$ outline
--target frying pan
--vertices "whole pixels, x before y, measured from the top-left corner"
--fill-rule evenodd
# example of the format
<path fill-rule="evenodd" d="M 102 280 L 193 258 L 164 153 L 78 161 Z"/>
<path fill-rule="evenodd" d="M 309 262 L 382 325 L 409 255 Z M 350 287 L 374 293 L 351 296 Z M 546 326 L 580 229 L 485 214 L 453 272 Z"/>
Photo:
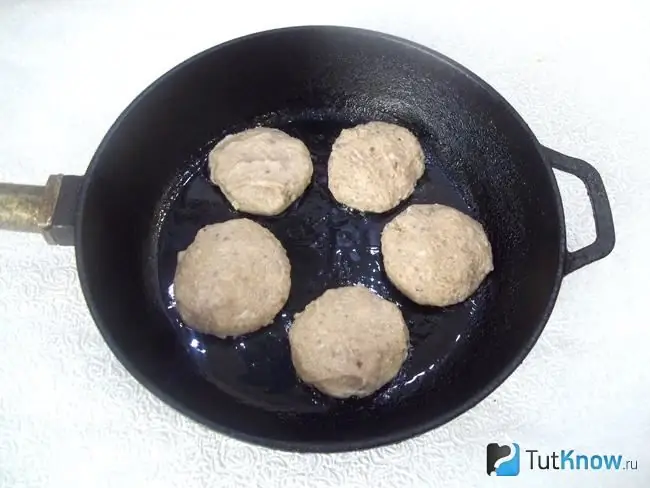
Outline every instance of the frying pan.
<path fill-rule="evenodd" d="M 440 426 L 482 400 L 511 374 L 534 345 L 550 315 L 564 276 L 611 253 L 615 240 L 612 216 L 602 179 L 590 164 L 543 147 L 513 108 L 487 84 L 465 68 L 434 51 L 402 39 L 375 32 L 342 27 L 297 27 L 258 33 L 208 49 L 176 67 L 152 84 L 125 110 L 102 141 L 84 176 L 52 176 L 44 187 L 4 184 L 0 186 L 0 220 L 4 229 L 44 233 L 50 243 L 75 246 L 80 283 L 92 315 L 109 347 L 134 377 L 169 405 L 211 428 L 243 440 L 285 450 L 330 452 L 360 449 L 396 442 Z M 315 164 L 314 179 L 305 194 L 279 217 L 254 217 L 281 240 L 292 263 L 292 290 L 287 304 L 271 326 L 247 336 L 223 340 L 197 333 L 184 326 L 175 308 L 172 283 L 177 252 L 187 247 L 200 227 L 239 216 L 206 177 L 206 156 L 212 145 L 226 134 L 258 125 L 277 127 L 306 142 Z M 334 400 L 297 381 L 290 359 L 287 336 L 293 315 L 329 287 L 361 283 L 400 306 L 411 333 L 410 355 L 398 376 L 378 392 L 365 399 Z M 468 301 L 445 309 L 415 306 L 394 288 L 383 273 L 379 240 L 382 226 L 409 203 L 449 204 L 481 221 L 493 246 L 495 270 Z M 418 136 L 426 153 L 426 171 L 410 200 L 382 216 L 349 211 L 336 203 L 327 190 L 326 164 L 331 145 L 341 129 L 374 119 L 405 125 Z M 552 168 L 576 175 L 586 186 L 594 214 L 597 237 L 591 245 L 574 252 L 567 251 L 562 203 Z"/>

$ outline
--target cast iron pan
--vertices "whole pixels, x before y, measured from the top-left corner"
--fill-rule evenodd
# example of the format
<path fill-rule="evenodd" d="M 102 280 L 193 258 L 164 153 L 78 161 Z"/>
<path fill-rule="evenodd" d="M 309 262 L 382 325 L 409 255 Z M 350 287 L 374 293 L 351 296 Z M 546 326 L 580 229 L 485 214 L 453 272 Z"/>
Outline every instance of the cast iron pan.
<path fill-rule="evenodd" d="M 84 177 L 52 177 L 46 187 L 0 186 L 0 219 L 5 229 L 43 231 L 51 242 L 75 245 L 81 284 L 91 312 L 108 345 L 133 376 L 168 404 L 211 428 L 246 441 L 295 451 L 341 451 L 366 448 L 400 441 L 446 423 L 484 398 L 518 366 L 538 338 L 553 308 L 563 276 L 607 255 L 614 247 L 614 229 L 606 193 L 597 171 L 586 163 L 542 147 L 513 108 L 481 79 L 456 63 L 427 48 L 380 33 L 341 27 L 298 27 L 258 33 L 206 50 L 161 77 L 128 107 L 105 137 Z M 224 340 L 197 333 L 183 325 L 175 307 L 172 283 L 178 251 L 187 247 L 201 226 L 240 217 L 207 178 L 206 155 L 223 135 L 258 125 L 279 128 L 304 141 L 312 153 L 316 173 L 307 192 L 280 217 L 253 219 L 271 230 L 286 248 L 292 264 L 292 288 L 289 301 L 271 326 L 248 336 Z M 297 381 L 290 359 L 287 335 L 294 314 L 329 287 L 361 283 L 400 306 L 412 334 L 409 356 L 397 378 L 366 399 L 334 400 Z M 415 306 L 392 286 L 383 271 L 379 238 L 383 225 L 409 203 L 436 203 L 451 205 L 483 222 L 493 247 L 495 270 L 468 301 L 445 309 Z M 426 152 L 426 172 L 411 198 L 392 212 L 380 215 L 351 212 L 335 202 L 328 191 L 326 165 L 332 143 L 342 129 L 374 119 L 401 124 L 417 134 Z M 591 245 L 574 253 L 566 250 L 563 210 L 552 167 L 575 175 L 585 183 L 594 211 L 598 239 Z"/>

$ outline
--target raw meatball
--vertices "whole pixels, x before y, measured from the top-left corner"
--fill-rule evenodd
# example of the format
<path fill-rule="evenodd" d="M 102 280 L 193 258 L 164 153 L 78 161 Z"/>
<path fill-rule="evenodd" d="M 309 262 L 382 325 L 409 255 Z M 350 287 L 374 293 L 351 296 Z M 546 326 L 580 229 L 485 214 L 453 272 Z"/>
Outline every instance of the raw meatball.
<path fill-rule="evenodd" d="M 354 396 L 363 397 L 369 395 L 390 381 L 397 374 L 407 355 L 409 334 L 401 313 L 396 305 L 381 298 L 362 286 L 351 286 L 328 290 L 309 304 L 304 311 L 296 315 L 289 336 L 293 363 L 298 375 L 302 380 L 328 395 L 339 398 Z"/>
<path fill-rule="evenodd" d="M 474 293 L 487 274 L 493 270 L 491 246 L 481 224 L 456 209 L 438 204 L 432 205 L 412 205 L 387 224 L 382 233 L 381 240 L 384 267 L 388 276 L 395 286 L 413 301 L 421 305 L 445 306 L 461 302 Z"/>
<path fill-rule="evenodd" d="M 227 136 L 216 145 L 209 155 L 210 178 L 220 189 L 235 209 L 252 214 L 269 216 L 281 213 L 302 194 L 309 184 L 313 173 L 313 167 L 309 151 L 303 142 L 277 129 L 259 127 Z"/>
<path fill-rule="evenodd" d="M 290 287 L 290 264 L 283 246 L 270 231 L 249 219 L 238 219 L 203 227 L 187 249 L 179 253 L 174 283 L 174 290 L 178 310 L 185 323 L 193 329 L 219 337 L 236 336 L 255 331 L 271 323 L 288 299 Z"/>
<path fill-rule="evenodd" d="M 416 137 L 406 129 L 397 125 L 380 122 L 371 122 L 348 129 L 343 130 L 334 143 L 328 165 L 329 189 L 336 200 L 345 205 L 358 210 L 379 213 L 390 210 L 412 194 L 417 180 L 424 174 L 424 154 Z"/>

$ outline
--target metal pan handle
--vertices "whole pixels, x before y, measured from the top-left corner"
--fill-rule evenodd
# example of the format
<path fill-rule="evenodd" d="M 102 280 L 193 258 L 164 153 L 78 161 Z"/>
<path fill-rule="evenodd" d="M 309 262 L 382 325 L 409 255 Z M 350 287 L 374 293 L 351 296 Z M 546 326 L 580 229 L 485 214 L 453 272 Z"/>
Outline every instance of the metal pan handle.
<path fill-rule="evenodd" d="M 74 245 L 74 222 L 76 217 L 77 201 L 83 178 L 79 176 L 59 175 L 51 175 L 44 186 L 25 185 L 4 183 L 0 183 L 0 230 L 41 233 L 49 244 L 60 245 Z"/>
<path fill-rule="evenodd" d="M 601 177 L 594 167 L 582 160 L 574 158 L 544 147 L 544 152 L 550 164 L 554 168 L 576 176 L 584 183 L 590 200 L 595 222 L 596 238 L 594 242 L 579 250 L 572 252 L 567 251 L 564 273 L 568 274 L 584 266 L 607 256 L 613 250 L 615 243 L 615 233 L 613 219 L 608 197 Z"/>

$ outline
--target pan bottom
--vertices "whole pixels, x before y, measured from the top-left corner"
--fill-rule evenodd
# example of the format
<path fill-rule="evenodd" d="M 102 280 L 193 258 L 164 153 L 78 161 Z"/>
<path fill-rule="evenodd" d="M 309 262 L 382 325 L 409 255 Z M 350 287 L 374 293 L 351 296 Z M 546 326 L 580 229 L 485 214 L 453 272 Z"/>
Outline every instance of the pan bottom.
<path fill-rule="evenodd" d="M 444 379 L 445 365 L 480 322 L 480 316 L 490 284 L 490 277 L 468 301 L 451 307 L 431 308 L 416 305 L 399 292 L 384 274 L 380 251 L 380 236 L 383 226 L 410 203 L 444 203 L 472 215 L 471 202 L 466 202 L 436 162 L 435 138 L 422 127 L 403 124 L 419 137 L 426 156 L 426 170 L 411 198 L 392 211 L 381 215 L 365 214 L 347 209 L 333 199 L 327 187 L 327 162 L 332 144 L 342 129 L 371 120 L 367 117 L 343 118 L 339 116 L 308 113 L 301 116 L 268 115 L 236 130 L 260 124 L 280 129 L 304 141 L 310 150 L 314 165 L 313 181 L 303 196 L 281 215 L 276 217 L 249 216 L 234 211 L 220 191 L 210 183 L 207 172 L 207 155 L 215 141 L 206 146 L 172 185 L 160 207 L 157 248 L 159 294 L 167 316 L 197 372 L 217 388 L 247 404 L 280 414 L 333 414 L 364 409 L 387 409 Z M 175 307 L 173 284 L 177 253 L 189 245 L 200 228 L 206 225 L 244 216 L 250 218 L 271 230 L 284 246 L 292 265 L 292 289 L 287 304 L 271 325 L 257 332 L 240 337 L 223 340 L 196 332 L 184 325 Z M 297 379 L 291 362 L 287 333 L 294 315 L 327 289 L 352 284 L 363 284 L 400 307 L 411 334 L 409 356 L 398 377 L 369 398 L 341 400 L 330 398 L 306 386 Z M 378 119 L 400 123 L 381 115 Z"/>

